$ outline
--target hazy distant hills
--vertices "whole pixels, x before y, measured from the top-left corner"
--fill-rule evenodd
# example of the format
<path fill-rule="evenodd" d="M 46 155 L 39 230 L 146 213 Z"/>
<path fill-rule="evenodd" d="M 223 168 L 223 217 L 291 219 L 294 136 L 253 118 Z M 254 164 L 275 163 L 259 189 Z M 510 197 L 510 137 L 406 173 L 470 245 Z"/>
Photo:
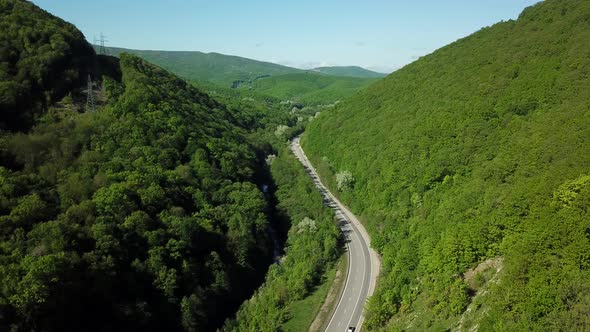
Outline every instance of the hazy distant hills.
<path fill-rule="evenodd" d="M 231 88 L 246 92 L 254 92 L 277 98 L 313 104 L 329 104 L 343 99 L 351 95 L 385 75 L 354 66 L 348 67 L 323 67 L 312 70 L 303 70 L 267 62 L 259 61 L 246 58 L 215 53 L 206 53 L 195 51 L 158 51 L 126 49 L 122 48 L 108 47 L 106 52 L 116 56 L 124 52 L 133 54 L 162 67 L 190 81 L 213 84 L 225 88 Z"/>
<path fill-rule="evenodd" d="M 312 69 L 314 71 L 330 75 L 338 76 L 342 76 L 364 78 L 381 78 L 386 76 L 387 74 L 376 72 L 357 66 L 330 66 L 328 67 L 319 67 Z"/>
<path fill-rule="evenodd" d="M 217 53 L 206 53 L 195 51 L 165 51 L 137 50 L 121 48 L 107 47 L 107 53 L 117 56 L 124 52 L 133 54 L 158 65 L 188 80 L 195 81 L 207 81 L 222 86 L 231 85 L 234 81 L 247 80 L 253 80 L 261 76 L 305 72 L 302 70 L 267 62 L 254 60 L 236 56 L 225 55 Z"/>

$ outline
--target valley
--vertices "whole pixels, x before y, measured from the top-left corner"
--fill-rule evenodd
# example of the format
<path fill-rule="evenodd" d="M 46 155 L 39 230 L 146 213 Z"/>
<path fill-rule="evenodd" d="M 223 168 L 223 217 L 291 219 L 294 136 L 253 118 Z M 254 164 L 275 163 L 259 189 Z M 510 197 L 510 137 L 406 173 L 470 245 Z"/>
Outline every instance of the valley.
<path fill-rule="evenodd" d="M 503 0 L 489 8 L 481 4 L 429 4 L 430 12 L 413 13 L 414 4 L 379 3 L 373 13 L 355 4 L 324 4 L 233 3 L 229 8 L 189 2 L 166 7 L 152 2 L 115 7 L 110 22 L 124 48 L 90 44 L 88 28 L 102 26 L 86 14 L 90 4 L 16 0 L 0 0 L 0 331 L 284 331 L 589 331 L 590 275 L 590 53 L 590 2 L 578 0 L 549 0 L 516 4 Z M 159 38 L 166 35 L 170 44 L 152 46 L 133 42 Z M 521 13 L 508 19 L 491 16 L 510 6 Z M 443 35 L 460 26 L 470 33 L 453 38 Z M 400 29 L 418 19 L 425 28 Z M 173 49 L 218 49 L 224 52 L 177 51 Z M 474 22 L 463 19 L 450 23 L 452 15 L 468 15 Z M 373 68 L 399 68 L 387 75 Z"/>

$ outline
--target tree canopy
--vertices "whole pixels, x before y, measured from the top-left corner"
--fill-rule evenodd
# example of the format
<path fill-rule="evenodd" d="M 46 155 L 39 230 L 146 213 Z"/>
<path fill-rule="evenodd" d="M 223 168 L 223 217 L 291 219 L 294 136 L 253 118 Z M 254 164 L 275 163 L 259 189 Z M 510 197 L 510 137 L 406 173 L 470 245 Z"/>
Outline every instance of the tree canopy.
<path fill-rule="evenodd" d="M 234 89 L 224 89 L 211 85 L 191 84 L 135 56 L 120 53 L 120 59 L 95 54 L 76 28 L 23 0 L 0 1 L 3 32 L 0 53 L 0 85 L 3 89 L 0 122 L 0 330 L 42 331 L 167 330 L 202 331 L 218 329 L 266 279 L 256 294 L 271 294 L 279 287 L 274 283 L 290 280 L 280 288 L 289 297 L 280 302 L 262 302 L 264 310 L 283 313 L 279 325 L 288 319 L 288 303 L 307 296 L 339 253 L 338 231 L 327 208 L 322 208 L 320 195 L 308 196 L 310 183 L 306 177 L 290 178 L 294 161 L 290 159 L 285 171 L 275 171 L 281 204 L 278 208 L 273 193 L 258 188 L 274 188 L 266 160 L 270 152 L 302 129 L 323 107 L 307 107 L 249 93 L 247 97 Z M 306 232 L 296 232 L 288 239 L 289 252 L 281 268 L 273 267 L 265 278 L 273 254 L 286 240 L 291 220 L 298 222 L 308 216 L 314 219 Z M 261 318 L 260 312 L 244 303 L 237 319 L 227 320 L 239 326 Z M 85 91 L 87 74 L 96 82 L 91 92 L 96 98 L 96 108 L 84 106 L 89 91 Z M 285 164 L 282 156 L 274 167 Z"/>
<path fill-rule="evenodd" d="M 272 251 L 268 230 L 269 217 L 267 203 L 255 180 L 261 161 L 241 124 L 248 121 L 184 81 L 134 56 L 122 55 L 120 61 L 121 81 L 106 75 L 101 82 L 108 101 L 95 112 L 80 113 L 70 109 L 60 109 L 57 117 L 51 109 L 28 133 L 3 133 L 0 150 L 4 152 L 0 175 L 0 329 L 35 330 L 85 330 L 90 331 L 138 329 L 151 330 L 208 330 L 220 325 L 258 285 L 270 261 Z"/>
<path fill-rule="evenodd" d="M 590 273 L 587 267 L 590 249 L 588 201 L 590 79 L 590 4 L 586 1 L 547 0 L 525 10 L 517 20 L 498 23 L 440 49 L 397 71 L 320 116 L 310 124 L 302 140 L 305 150 L 336 190 L 335 175 L 347 171 L 355 178 L 352 186 L 339 191 L 340 196 L 361 216 L 370 231 L 373 244 L 383 257 L 383 273 L 375 295 L 369 303 L 366 324 L 370 330 L 424 330 L 469 329 L 476 326 L 483 330 L 583 330 L 589 327 L 585 309 L 590 305 Z M 498 272 L 481 272 L 473 283 L 464 275 L 491 260 L 502 262 Z"/>
<path fill-rule="evenodd" d="M 94 50 L 85 40 L 81 32 L 74 26 L 46 12 L 29 2 L 22 0 L 0 0 L 0 76 L 0 130 L 17 130 L 29 128 L 40 113 L 47 110 L 48 106 L 60 100 L 73 89 L 80 86 L 86 79 L 86 74 L 93 70 L 94 62 Z"/>

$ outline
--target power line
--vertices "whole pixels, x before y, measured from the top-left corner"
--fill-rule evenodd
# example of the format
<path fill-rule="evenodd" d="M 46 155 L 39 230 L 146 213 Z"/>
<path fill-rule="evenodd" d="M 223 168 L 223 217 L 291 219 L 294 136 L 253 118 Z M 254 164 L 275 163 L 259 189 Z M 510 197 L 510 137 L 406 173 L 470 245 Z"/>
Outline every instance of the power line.
<path fill-rule="evenodd" d="M 100 40 L 99 50 L 99 54 L 106 55 L 107 55 L 107 51 L 105 46 L 105 42 L 109 42 L 108 41 L 101 31 L 99 42 Z"/>
<path fill-rule="evenodd" d="M 94 112 L 95 110 L 95 105 L 94 92 L 93 87 L 94 89 L 94 84 L 91 78 L 91 76 L 89 73 L 88 78 L 87 85 L 87 89 L 84 91 L 87 95 L 86 112 Z"/>

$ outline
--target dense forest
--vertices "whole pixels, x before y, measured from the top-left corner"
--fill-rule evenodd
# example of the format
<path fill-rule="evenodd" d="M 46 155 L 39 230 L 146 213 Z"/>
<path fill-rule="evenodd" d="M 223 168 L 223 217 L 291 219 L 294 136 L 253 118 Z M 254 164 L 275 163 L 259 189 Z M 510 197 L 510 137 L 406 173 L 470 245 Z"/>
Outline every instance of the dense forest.
<path fill-rule="evenodd" d="M 526 9 L 517 20 L 498 23 L 459 40 L 383 78 L 336 77 L 237 57 L 195 52 L 146 52 L 156 64 L 117 49 L 116 56 L 98 55 L 77 28 L 23 0 L 0 0 L 0 293 L 0 331 L 16 331 L 183 331 L 284 331 L 298 304 L 315 291 L 341 256 L 343 240 L 332 215 L 303 168 L 291 154 L 284 142 L 307 129 L 301 142 L 326 184 L 362 218 L 382 259 L 382 274 L 375 294 L 368 303 L 364 330 L 590 330 L 590 170 L 590 2 L 579 0 L 548 0 Z M 346 76 L 375 76 L 359 67 L 317 69 Z"/>
<path fill-rule="evenodd" d="M 264 160 L 244 127 L 256 114 L 238 114 L 185 82 L 136 57 L 122 54 L 121 59 L 98 57 L 76 28 L 27 2 L 2 0 L 1 9 L 4 44 L 0 56 L 2 75 L 2 131 L 0 135 L 0 330 L 166 330 L 207 330 L 220 325 L 259 284 L 272 257 L 268 203 L 258 185 L 259 169 Z M 98 108 L 95 112 L 85 107 L 82 87 L 88 73 L 95 77 Z"/>
<path fill-rule="evenodd" d="M 133 56 L 122 56 L 121 61 L 122 83 L 105 79 L 106 93 L 111 99 L 100 112 L 68 115 L 61 121 L 46 121 L 28 133 L 6 136 L 6 147 L 18 168 L 1 168 L 2 186 L 0 270 L 3 325 L 16 325 L 23 329 L 76 330 L 92 330 L 138 328 L 156 330 L 181 328 L 198 331 L 220 322 L 248 294 L 269 261 L 271 250 L 267 230 L 266 202 L 253 180 L 258 159 L 229 114 L 213 101 L 182 81 Z"/>
<path fill-rule="evenodd" d="M 86 76 L 95 61 L 94 52 L 81 33 L 73 26 L 23 1 L 0 0 L 0 66 L 0 130 L 9 130 L 28 129 L 34 122 L 34 118 L 50 105 L 60 100 L 74 88 L 86 81 Z"/>
<path fill-rule="evenodd" d="M 589 329 L 588 310 L 590 303 L 590 130 L 590 2 L 578 0 L 547 0 L 523 11 L 517 20 L 498 23 L 457 41 L 401 69 L 337 106 L 335 110 L 322 113 L 306 130 L 301 144 L 336 192 L 335 176 L 348 173 L 353 180 L 340 187 L 339 194 L 362 218 L 369 229 L 373 245 L 383 257 L 383 272 L 376 293 L 368 304 L 366 327 L 371 330 L 498 330 L 502 331 L 547 330 L 573 331 Z"/>
<path fill-rule="evenodd" d="M 308 296 L 340 255 L 339 232 L 328 209 L 296 160 L 287 151 L 283 142 L 301 131 L 318 113 L 331 106 L 305 107 L 301 104 L 250 94 L 246 98 L 235 90 L 200 82 L 189 83 L 135 56 L 121 53 L 118 58 L 96 54 L 75 27 L 23 0 L 0 0 L 2 35 L 0 54 L 0 84 L 2 96 L 0 123 L 0 330 L 29 331 L 181 330 L 202 332 L 223 326 L 232 331 L 244 327 L 273 331 L 290 319 L 289 305 Z M 273 265 L 265 277 L 272 256 L 285 241 L 286 250 L 279 264 Z M 273 327 L 265 327 L 266 313 L 276 315 Z M 87 76 L 95 83 L 88 92 Z M 241 305 L 261 285 L 253 299 Z M 204 87 L 215 96 L 206 95 L 198 87 Z M 282 150 L 278 157 L 270 153 L 276 149 Z"/>

